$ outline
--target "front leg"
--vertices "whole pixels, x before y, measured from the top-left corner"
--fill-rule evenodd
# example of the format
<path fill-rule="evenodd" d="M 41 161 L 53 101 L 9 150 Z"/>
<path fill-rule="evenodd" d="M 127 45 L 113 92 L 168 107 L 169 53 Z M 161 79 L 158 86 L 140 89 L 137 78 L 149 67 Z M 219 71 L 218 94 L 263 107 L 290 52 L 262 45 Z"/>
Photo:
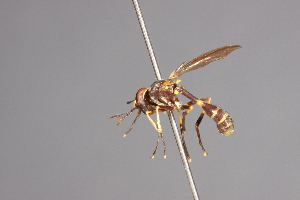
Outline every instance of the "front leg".
<path fill-rule="evenodd" d="M 151 157 L 152 158 L 156 157 L 155 156 L 156 151 L 157 151 L 160 138 L 161 138 L 164 145 L 164 158 L 166 158 L 166 146 L 164 138 L 162 131 L 161 125 L 160 122 L 159 111 L 160 107 L 158 106 L 156 106 L 157 122 L 157 123 L 156 125 L 150 116 L 149 113 L 153 114 L 152 113 L 151 111 L 147 111 L 146 114 L 149 120 L 154 127 L 158 132 L 159 133 L 158 136 L 155 149 Z"/>

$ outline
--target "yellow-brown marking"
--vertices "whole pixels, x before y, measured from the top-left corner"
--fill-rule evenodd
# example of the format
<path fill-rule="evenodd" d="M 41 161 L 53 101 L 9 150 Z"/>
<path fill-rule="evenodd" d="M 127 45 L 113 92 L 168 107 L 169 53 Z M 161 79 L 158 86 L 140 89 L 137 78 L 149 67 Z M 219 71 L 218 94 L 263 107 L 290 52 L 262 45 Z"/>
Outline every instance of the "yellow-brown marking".
<path fill-rule="evenodd" d="M 159 113 L 158 109 L 159 111 L 159 106 L 156 106 L 157 120 L 157 124 L 155 124 L 155 123 L 150 116 L 149 113 L 153 113 L 150 111 L 146 111 L 146 115 L 151 123 L 158 132 L 161 133 L 162 131 L 161 125 L 160 122 Z"/>
<path fill-rule="evenodd" d="M 230 123 L 228 123 L 226 127 L 223 128 L 227 128 L 231 126 L 232 125 L 231 121 Z"/>
<path fill-rule="evenodd" d="M 231 130 L 231 131 L 226 133 L 225 135 L 224 133 L 224 136 L 228 136 L 232 134 L 234 131 L 235 130 Z"/>
<path fill-rule="evenodd" d="M 225 121 L 228 116 L 228 113 L 225 113 L 222 118 L 217 124 L 220 124 Z"/>
<path fill-rule="evenodd" d="M 177 109 L 178 113 L 178 116 L 180 125 L 182 125 L 182 115 L 180 111 L 178 110 Z"/>
<path fill-rule="evenodd" d="M 202 107 L 202 106 L 204 102 L 202 100 L 198 99 L 196 103 L 198 105 Z"/>
<path fill-rule="evenodd" d="M 217 106 L 217 110 L 213 111 L 213 115 L 211 117 L 213 120 L 215 116 L 220 108 L 218 107 Z"/>
<path fill-rule="evenodd" d="M 157 120 L 157 130 L 160 134 L 162 132 L 161 123 L 160 125 L 159 111 L 159 106 L 156 106 Z"/>
<path fill-rule="evenodd" d="M 193 106 L 189 106 L 188 110 L 185 111 L 187 114 L 191 111 L 193 110 Z"/>
<path fill-rule="evenodd" d="M 150 111 L 146 111 L 146 115 L 151 123 L 158 132 L 157 126 L 152 119 L 149 114 L 149 113 L 153 113 Z"/>
<path fill-rule="evenodd" d="M 179 91 L 175 89 L 174 92 L 174 94 L 179 94 L 180 92 Z M 177 84 L 182 81 L 178 79 L 177 81 L 176 79 L 176 84 Z"/>
<path fill-rule="evenodd" d="M 163 85 L 166 86 L 172 85 L 174 82 L 169 80 L 165 80 L 167 81 L 163 82 Z"/>

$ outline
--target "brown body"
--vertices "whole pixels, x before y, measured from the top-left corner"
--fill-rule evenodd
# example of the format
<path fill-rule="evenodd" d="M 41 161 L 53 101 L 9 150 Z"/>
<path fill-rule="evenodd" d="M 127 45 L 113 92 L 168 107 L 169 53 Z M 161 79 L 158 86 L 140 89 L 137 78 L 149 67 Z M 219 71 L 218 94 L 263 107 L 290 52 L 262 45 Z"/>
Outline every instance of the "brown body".
<path fill-rule="evenodd" d="M 125 136 L 130 132 L 136 121 L 142 112 L 146 115 L 154 127 L 159 133 L 154 153 L 152 155 L 152 159 L 156 152 L 160 137 L 164 144 L 164 157 L 166 157 L 166 149 L 161 126 L 159 116 L 159 112 L 163 112 L 176 110 L 178 111 L 181 131 L 182 141 L 187 156 L 190 162 L 191 161 L 184 138 L 185 130 L 185 116 L 193 109 L 192 105 L 197 104 L 203 109 L 195 125 L 197 135 L 199 143 L 205 155 L 207 154 L 201 141 L 200 132 L 198 128 L 205 113 L 216 122 L 219 133 L 225 136 L 231 135 L 233 133 L 234 129 L 233 121 L 227 112 L 217 106 L 210 104 L 211 98 L 198 99 L 190 93 L 182 86 L 178 85 L 178 81 L 171 80 L 197 68 L 203 67 L 213 61 L 224 58 L 235 49 L 242 48 L 238 45 L 233 45 L 219 48 L 206 53 L 199 56 L 187 63 L 184 63 L 171 73 L 168 79 L 155 81 L 149 88 L 142 88 L 138 90 L 135 100 L 128 102 L 129 103 L 134 102 L 134 108 L 123 114 L 114 115 L 110 118 L 120 117 L 117 127 L 122 122 L 125 117 L 132 113 L 135 109 L 139 110 L 137 115 L 129 130 L 123 135 Z M 188 103 L 184 104 L 180 101 L 177 95 L 179 92 L 190 100 Z M 157 113 L 157 122 L 155 123 L 150 117 L 153 113 Z M 180 110 L 184 110 L 185 111 L 181 114 Z"/>

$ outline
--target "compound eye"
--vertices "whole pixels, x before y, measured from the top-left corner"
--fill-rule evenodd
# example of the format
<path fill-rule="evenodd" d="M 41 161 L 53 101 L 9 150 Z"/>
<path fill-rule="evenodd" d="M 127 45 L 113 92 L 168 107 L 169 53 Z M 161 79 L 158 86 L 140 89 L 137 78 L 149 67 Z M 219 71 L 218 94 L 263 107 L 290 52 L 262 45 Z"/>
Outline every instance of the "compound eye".
<path fill-rule="evenodd" d="M 142 88 L 140 89 L 139 89 L 136 95 L 136 100 L 137 104 L 139 104 L 143 102 L 144 100 L 144 95 L 148 89 L 146 88 Z"/>
<path fill-rule="evenodd" d="M 143 96 L 146 91 L 147 90 L 141 89 L 139 90 L 139 94 L 137 95 L 142 96 Z"/>

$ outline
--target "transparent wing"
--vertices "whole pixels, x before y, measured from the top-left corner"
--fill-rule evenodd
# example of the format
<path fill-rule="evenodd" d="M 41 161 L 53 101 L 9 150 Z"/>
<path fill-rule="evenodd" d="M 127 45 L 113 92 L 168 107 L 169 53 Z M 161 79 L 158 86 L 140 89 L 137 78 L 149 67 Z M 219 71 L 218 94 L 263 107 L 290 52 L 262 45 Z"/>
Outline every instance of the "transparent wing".
<path fill-rule="evenodd" d="M 229 46 L 226 46 L 218 48 L 203 54 L 186 63 L 184 63 L 176 69 L 170 74 L 169 79 L 172 79 L 180 76 L 185 73 L 189 72 L 189 71 L 197 69 L 205 66 L 211 62 L 225 58 L 225 57 L 233 51 L 242 47 L 239 45 L 233 45 Z"/>

